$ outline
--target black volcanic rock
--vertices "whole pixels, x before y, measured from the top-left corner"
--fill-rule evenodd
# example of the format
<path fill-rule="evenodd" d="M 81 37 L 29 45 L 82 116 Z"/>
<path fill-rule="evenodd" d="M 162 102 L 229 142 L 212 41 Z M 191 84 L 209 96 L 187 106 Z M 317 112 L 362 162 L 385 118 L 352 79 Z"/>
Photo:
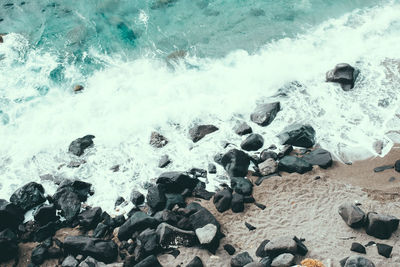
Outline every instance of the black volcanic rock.
<path fill-rule="evenodd" d="M 246 122 L 242 122 L 242 123 L 237 124 L 234 129 L 235 133 L 241 136 L 244 135 L 252 133 L 252 129 Z"/>
<path fill-rule="evenodd" d="M 345 262 L 344 267 L 375 267 L 374 263 L 368 259 L 361 256 L 356 255 L 356 256 L 349 256 Z"/>
<path fill-rule="evenodd" d="M 232 198 L 232 194 L 230 189 L 228 188 L 226 188 L 218 192 L 214 195 L 213 202 L 217 210 L 221 213 L 229 209 L 231 205 Z"/>
<path fill-rule="evenodd" d="M 233 190 L 237 193 L 247 196 L 251 195 L 253 186 L 251 182 L 247 179 L 240 177 L 231 177 L 231 186 Z"/>
<path fill-rule="evenodd" d="M 400 160 L 397 160 L 395 163 L 394 167 L 397 172 L 400 172 Z"/>
<path fill-rule="evenodd" d="M 85 136 L 77 139 L 72 142 L 69 147 L 69 152 L 77 156 L 81 156 L 87 148 L 93 146 L 94 143 L 93 140 L 96 137 L 92 135 L 87 135 Z"/>
<path fill-rule="evenodd" d="M 379 254 L 387 258 L 391 258 L 390 257 L 393 247 L 389 245 L 379 243 L 375 244 L 377 245 L 377 249 Z"/>
<path fill-rule="evenodd" d="M 251 257 L 248 252 L 243 252 L 236 255 L 236 256 L 231 259 L 231 267 L 242 267 L 254 261 L 253 260 Z"/>
<path fill-rule="evenodd" d="M 34 182 L 29 182 L 31 183 L 26 184 L 20 188 L 15 191 L 11 196 L 10 198 L 10 202 L 11 202 L 25 211 L 29 211 L 28 210 L 41 204 L 46 201 L 46 199 L 44 195 L 44 189 L 42 185 Z"/>
<path fill-rule="evenodd" d="M 329 151 L 319 148 L 317 149 L 312 151 L 304 156 L 303 155 L 303 159 L 312 165 L 317 165 L 325 169 L 331 166 L 332 164 L 332 157 Z"/>
<path fill-rule="evenodd" d="M 144 203 L 145 198 L 143 194 L 136 190 L 132 190 L 130 197 L 130 200 L 135 206 L 142 205 L 140 204 Z"/>
<path fill-rule="evenodd" d="M 296 172 L 300 174 L 303 174 L 311 170 L 312 170 L 312 165 L 306 161 L 300 158 L 293 156 L 286 156 L 280 160 L 278 164 L 278 167 L 279 171 L 283 171 L 291 173 Z"/>
<path fill-rule="evenodd" d="M 232 200 L 231 205 L 232 212 L 236 213 L 243 212 L 244 210 L 244 199 L 243 195 L 236 193 L 235 192 L 232 196 Z"/>
<path fill-rule="evenodd" d="M 44 205 L 40 207 L 35 211 L 33 215 L 36 222 L 37 221 L 40 225 L 44 225 L 52 221 L 56 221 L 58 218 L 58 216 L 56 216 L 56 209 L 54 205 L 52 204 L 50 205 Z"/>
<path fill-rule="evenodd" d="M 366 250 L 364 246 L 362 244 L 355 242 L 353 242 L 350 249 L 352 251 L 364 254 L 366 254 Z"/>
<path fill-rule="evenodd" d="M 162 266 L 159 262 L 156 256 L 152 255 L 150 255 L 135 265 L 133 266 L 136 267 L 162 267 Z M 125 267 L 125 264 L 124 265 Z"/>
<path fill-rule="evenodd" d="M 147 229 L 142 232 L 139 235 L 136 239 L 137 246 L 136 247 L 134 251 L 135 259 L 136 261 L 140 261 L 140 260 L 145 258 L 150 255 L 154 255 L 159 254 L 157 253 L 161 251 L 161 248 L 158 241 L 158 237 L 156 231 L 153 229 Z"/>
<path fill-rule="evenodd" d="M 350 65 L 346 63 L 341 63 L 336 65 L 334 69 L 327 72 L 326 75 L 326 81 L 329 82 L 339 83 L 344 91 L 347 91 L 353 88 L 356 80 L 359 73 L 359 71 Z"/>
<path fill-rule="evenodd" d="M 188 265 L 185 266 L 187 267 L 202 267 L 204 266 L 201 260 L 198 256 L 195 256 L 188 264 Z"/>
<path fill-rule="evenodd" d="M 162 155 L 160 159 L 158 165 L 159 168 L 164 168 L 166 167 L 172 162 L 168 155 Z"/>
<path fill-rule="evenodd" d="M 102 210 L 100 207 L 95 207 L 83 211 L 79 214 L 77 218 L 79 222 L 79 224 L 87 230 L 94 229 L 101 220 Z"/>
<path fill-rule="evenodd" d="M 248 155 L 244 152 L 240 150 L 234 149 L 233 149 L 228 151 L 228 152 L 224 154 L 221 161 L 222 165 L 230 177 L 243 177 L 247 175 L 249 164 L 250 166 L 250 159 Z"/>
<path fill-rule="evenodd" d="M 24 211 L 19 207 L 14 204 L 7 201 L 3 199 L 0 199 L 0 231 L 1 231 L 7 228 L 11 228 L 13 229 L 17 228 L 19 224 L 23 222 L 24 218 Z"/>
<path fill-rule="evenodd" d="M 120 228 L 118 233 L 118 237 L 121 241 L 129 239 L 135 231 L 139 231 L 143 230 L 147 228 L 154 228 L 158 225 L 158 221 L 154 218 L 141 211 L 138 211 L 133 214 Z"/>
<path fill-rule="evenodd" d="M 13 233 L 10 229 L 6 229 L 1 232 L 0 233 L 0 263 L 4 262 L 17 257 L 18 253 L 18 242 L 17 237 L 14 232 Z"/>
<path fill-rule="evenodd" d="M 165 191 L 164 187 L 161 185 L 154 185 L 149 188 L 148 191 L 146 198 L 147 200 L 147 205 L 154 211 L 159 211 L 164 209 L 166 204 L 166 200 Z"/>
<path fill-rule="evenodd" d="M 193 142 L 197 142 L 203 138 L 207 135 L 214 132 L 218 130 L 218 129 L 216 126 L 212 125 L 198 125 L 196 126 L 195 126 L 189 130 L 189 134 Z"/>
<path fill-rule="evenodd" d="M 301 147 L 309 148 L 315 145 L 315 131 L 312 126 L 305 124 L 307 125 L 297 124 L 292 124 L 284 129 L 281 133 L 277 135 L 282 145 L 291 145 Z"/>
<path fill-rule="evenodd" d="M 157 228 L 156 232 L 159 238 L 159 242 L 160 244 L 163 248 L 167 248 L 171 246 L 182 246 L 189 247 L 193 246 L 198 243 L 196 235 L 193 231 L 186 231 L 170 225 L 166 223 L 161 223 Z"/>
<path fill-rule="evenodd" d="M 233 246 L 229 244 L 225 244 L 224 246 L 224 250 L 228 252 L 227 253 L 230 255 L 233 255 L 236 251 L 234 247 Z"/>
<path fill-rule="evenodd" d="M 277 114 L 280 110 L 280 103 L 278 102 L 272 102 L 274 103 L 269 103 L 257 106 L 254 112 L 251 114 L 250 119 L 254 122 L 261 126 L 268 126 L 275 118 Z"/>
<path fill-rule="evenodd" d="M 380 214 L 373 212 L 369 212 L 367 216 L 367 220 L 366 233 L 369 235 L 382 239 L 386 239 L 390 238 L 391 234 L 395 231 L 397 230 L 399 223 L 399 219 L 393 216 L 389 215 Z"/>
<path fill-rule="evenodd" d="M 251 134 L 241 143 L 241 147 L 243 150 L 250 151 L 256 151 L 261 148 L 264 144 L 264 140 L 262 136 L 258 134 Z"/>
<path fill-rule="evenodd" d="M 185 189 L 193 190 L 199 181 L 197 178 L 193 178 L 188 175 L 187 173 L 181 172 L 177 172 L 173 171 L 175 172 L 166 172 L 161 174 L 158 178 L 156 182 L 158 184 L 162 184 L 168 193 L 180 193 Z"/>

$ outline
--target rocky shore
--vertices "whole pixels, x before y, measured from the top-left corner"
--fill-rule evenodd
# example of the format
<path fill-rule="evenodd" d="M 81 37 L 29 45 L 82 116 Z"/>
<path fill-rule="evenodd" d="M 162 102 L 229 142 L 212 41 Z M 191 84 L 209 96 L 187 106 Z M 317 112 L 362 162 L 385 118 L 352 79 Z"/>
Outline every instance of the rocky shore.
<path fill-rule="evenodd" d="M 239 146 L 227 143 L 224 152 L 216 155 L 209 166 L 182 171 L 170 171 L 162 173 L 153 184 L 149 184 L 145 195 L 133 188 L 129 199 L 118 198 L 115 203 L 116 215 L 107 213 L 100 207 L 89 207 L 85 203 L 95 192 L 90 184 L 82 180 L 60 180 L 55 194 L 47 195 L 41 183 L 31 182 L 16 190 L 8 200 L 0 199 L 0 266 L 61 266 L 65 267 L 88 266 L 192 266 L 250 266 L 282 267 L 298 265 L 310 267 L 331 266 L 400 266 L 400 252 L 396 246 L 400 240 L 398 229 L 400 213 L 399 197 L 400 150 L 396 144 L 387 156 L 346 165 L 334 160 L 330 152 L 318 146 L 313 127 L 309 124 L 297 123 L 288 126 L 279 134 L 280 148 L 272 144 L 264 151 L 265 141 L 261 134 L 253 133 L 251 122 L 266 128 L 278 116 L 281 109 L 279 101 L 257 105 L 248 122 L 242 121 L 233 130 L 244 139 Z M 359 71 L 347 64 L 339 64 L 327 74 L 326 81 L 339 83 L 344 91 L 353 89 Z M 87 135 L 72 141 L 68 151 L 78 157 L 95 145 L 95 135 Z M 207 173 L 217 173 L 216 165 L 223 167 L 227 183 L 221 183 L 218 192 L 206 191 Z M 197 125 L 190 129 L 188 135 L 194 143 L 219 130 L 215 125 Z M 152 132 L 149 144 L 159 150 L 168 144 L 168 138 L 156 132 Z M 166 154 L 160 159 L 159 167 L 164 169 L 170 162 Z M 85 162 L 72 163 L 76 167 Z M 113 171 L 118 171 L 118 166 L 112 166 Z"/>

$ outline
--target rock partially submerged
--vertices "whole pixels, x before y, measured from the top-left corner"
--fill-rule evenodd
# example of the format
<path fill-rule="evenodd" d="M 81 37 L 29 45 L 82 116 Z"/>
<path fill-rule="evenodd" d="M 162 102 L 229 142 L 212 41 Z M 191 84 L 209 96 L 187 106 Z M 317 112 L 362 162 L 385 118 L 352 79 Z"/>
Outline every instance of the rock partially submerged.
<path fill-rule="evenodd" d="M 334 69 L 327 72 L 326 75 L 326 81 L 329 82 L 339 83 L 344 91 L 348 91 L 354 87 L 354 85 L 359 73 L 359 71 L 350 65 L 346 63 L 341 63 L 336 65 Z"/>
<path fill-rule="evenodd" d="M 44 195 L 44 189 L 42 185 L 34 182 L 31 182 L 18 189 L 14 192 L 10 198 L 10 202 L 11 202 L 22 209 L 22 210 L 27 211 L 30 209 L 39 205 L 46 201 L 46 199 Z"/>
<path fill-rule="evenodd" d="M 87 148 L 88 148 L 94 145 L 93 139 L 96 137 L 93 135 L 87 135 L 85 136 L 77 139 L 72 142 L 69 147 L 69 152 L 77 156 L 81 156 Z"/>
<path fill-rule="evenodd" d="M 315 145 L 315 131 L 312 126 L 308 125 L 309 124 L 304 125 L 300 124 L 292 124 L 284 129 L 281 133 L 277 135 L 282 145 L 291 145 L 301 147 L 309 148 Z"/>
<path fill-rule="evenodd" d="M 195 126 L 189 130 L 189 134 L 191 138 L 191 140 L 195 143 L 202 139 L 203 138 L 207 135 L 214 132 L 218 130 L 218 129 L 216 126 L 212 125 L 197 125 Z"/>
<path fill-rule="evenodd" d="M 244 122 L 237 124 L 234 129 L 235 133 L 241 136 L 244 135 L 249 134 L 253 132 L 251 127 L 245 122 Z"/>
<path fill-rule="evenodd" d="M 168 139 L 159 133 L 157 132 L 152 132 L 150 138 L 150 145 L 156 148 L 160 148 L 163 147 L 168 144 Z"/>
<path fill-rule="evenodd" d="M 300 158 L 293 156 L 286 156 L 280 160 L 278 166 L 278 170 L 283 171 L 291 173 L 296 172 L 300 174 L 303 174 L 311 170 L 312 170 L 312 165 L 306 161 L 301 158 Z"/>
<path fill-rule="evenodd" d="M 366 233 L 369 235 L 382 239 L 386 239 L 390 238 L 390 237 L 394 231 L 396 231 L 399 225 L 399 219 L 393 216 L 389 215 L 380 214 L 375 212 L 369 212 L 367 216 L 367 220 Z"/>
<path fill-rule="evenodd" d="M 255 110 L 251 115 L 250 118 L 253 122 L 261 126 L 267 126 L 272 123 L 272 122 L 275 118 L 277 114 L 280 110 L 280 102 L 272 102 L 274 103 L 269 103 L 257 106 Z"/>
<path fill-rule="evenodd" d="M 251 134 L 241 143 L 241 147 L 243 150 L 250 151 L 256 151 L 261 148 L 264 144 L 264 140 L 262 136 L 258 134 Z"/>
<path fill-rule="evenodd" d="M 230 177 L 243 177 L 247 175 L 249 164 L 250 166 L 250 159 L 248 155 L 244 152 L 240 150 L 234 149 L 232 149 L 223 155 L 221 162 L 222 165 Z"/>

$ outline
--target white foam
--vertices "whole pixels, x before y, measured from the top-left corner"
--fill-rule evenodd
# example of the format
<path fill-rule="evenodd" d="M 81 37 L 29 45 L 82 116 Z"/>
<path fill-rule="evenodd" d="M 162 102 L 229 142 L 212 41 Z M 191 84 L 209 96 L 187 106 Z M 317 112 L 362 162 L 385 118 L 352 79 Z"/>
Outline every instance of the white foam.
<path fill-rule="evenodd" d="M 231 131 L 237 120 L 248 120 L 255 104 L 268 98 L 287 82 L 297 80 L 306 86 L 306 92 L 294 91 L 285 99 L 281 99 L 282 110 L 272 124 L 264 128 L 251 123 L 253 130 L 265 137 L 265 147 L 277 142 L 275 135 L 287 125 L 297 121 L 310 123 L 316 129 L 318 142 L 338 157 L 347 160 L 361 159 L 375 154 L 372 145 L 375 140 L 386 140 L 385 154 L 393 142 L 387 137 L 386 132 L 400 130 L 400 124 L 394 121 L 399 102 L 399 80 L 398 63 L 387 59 L 400 59 L 399 42 L 400 4 L 389 5 L 365 11 L 357 11 L 335 20 L 328 21 L 306 34 L 293 39 L 285 39 L 267 44 L 255 56 L 243 51 L 236 51 L 219 60 L 190 58 L 180 64 L 172 71 L 163 61 L 140 59 L 130 62 L 90 52 L 106 63 L 106 68 L 89 77 L 82 77 L 74 66 L 67 66 L 65 84 L 58 86 L 49 81 L 48 75 L 57 65 L 55 56 L 31 49 L 23 37 L 16 34 L 5 35 L 5 43 L 0 45 L 0 53 L 5 55 L 0 66 L 1 110 L 9 117 L 9 124 L 0 127 L 0 137 L 3 142 L 0 151 L 1 198 L 7 198 L 18 187 L 32 180 L 39 181 L 39 175 L 49 173 L 67 178 L 77 178 L 93 183 L 96 193 L 88 199 L 89 204 L 100 205 L 107 210 L 113 209 L 115 199 L 119 196 L 128 197 L 133 187 L 137 188 L 166 170 L 186 170 L 191 167 L 206 168 L 216 152 L 222 152 L 221 141 L 228 141 L 239 145 L 242 139 Z M 361 72 L 356 88 L 349 92 L 342 91 L 338 85 L 325 83 L 325 72 L 341 62 L 346 62 L 358 67 Z M 67 151 L 70 141 L 87 134 L 95 135 L 95 147 L 82 157 L 88 162 L 79 168 L 58 167 L 74 159 Z M 215 124 L 220 130 L 193 144 L 188 137 L 188 129 L 195 123 Z M 171 141 L 163 149 L 155 149 L 148 145 L 150 134 L 154 130 L 159 131 Z M 166 169 L 157 169 L 159 157 L 167 153 L 174 162 Z M 80 94 L 73 94 L 70 87 L 78 81 L 85 81 L 85 90 Z M 45 85 L 51 89 L 45 97 L 39 97 L 35 87 Z M 378 100 L 388 98 L 390 105 L 386 108 L 378 107 Z M 14 103 L 16 98 L 34 96 L 32 101 Z M 57 187 L 45 181 L 46 192 L 52 193 Z M 120 172 L 111 172 L 110 167 L 121 164 Z M 218 166 L 219 175 L 224 171 Z"/>

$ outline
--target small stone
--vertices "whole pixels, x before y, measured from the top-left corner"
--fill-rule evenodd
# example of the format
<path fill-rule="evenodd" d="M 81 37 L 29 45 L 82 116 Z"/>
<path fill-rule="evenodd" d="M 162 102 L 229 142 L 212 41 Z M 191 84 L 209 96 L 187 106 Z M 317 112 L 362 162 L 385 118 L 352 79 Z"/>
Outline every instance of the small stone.
<path fill-rule="evenodd" d="M 247 196 L 252 194 L 252 190 L 253 186 L 251 182 L 247 179 L 240 177 L 231 177 L 231 186 L 233 190 L 237 193 Z"/>
<path fill-rule="evenodd" d="M 365 246 L 366 247 L 372 246 L 377 244 L 373 241 L 369 241 Z"/>
<path fill-rule="evenodd" d="M 217 173 L 216 166 L 215 164 L 211 163 L 209 163 L 208 166 L 208 173 L 213 174 Z"/>
<path fill-rule="evenodd" d="M 399 219 L 393 216 L 389 215 L 380 214 L 373 212 L 369 212 L 367 216 L 367 222 L 366 233 L 369 235 L 382 239 L 386 239 L 390 238 L 391 234 L 395 231 L 397 230 L 399 223 Z"/>
<path fill-rule="evenodd" d="M 156 148 L 161 148 L 168 144 L 168 140 L 164 136 L 157 132 L 152 132 L 150 138 L 150 145 Z"/>
<path fill-rule="evenodd" d="M 253 260 L 250 256 L 248 252 L 243 252 L 236 255 L 236 256 L 231 259 L 231 267 L 242 267 L 249 263 L 253 262 Z"/>
<path fill-rule="evenodd" d="M 253 231 L 253 230 L 257 229 L 257 228 L 246 222 L 245 223 L 246 228 L 247 227 L 249 231 Z"/>
<path fill-rule="evenodd" d="M 233 246 L 229 244 L 225 244 L 224 246 L 224 250 L 228 252 L 227 253 L 230 255 L 233 255 L 236 251 L 234 247 Z"/>
<path fill-rule="evenodd" d="M 81 85 L 75 85 L 73 89 L 74 92 L 79 92 L 83 90 L 85 88 Z"/>
<path fill-rule="evenodd" d="M 272 103 L 263 104 L 258 106 L 257 106 L 253 113 L 251 114 L 250 119 L 255 123 L 256 123 L 261 126 L 267 126 L 272 123 L 272 122 L 275 118 L 277 114 L 280 110 L 280 102 L 274 102 Z"/>
<path fill-rule="evenodd" d="M 275 258 L 272 262 L 271 266 L 274 267 L 291 267 L 294 262 L 294 255 L 290 253 L 283 253 Z"/>
<path fill-rule="evenodd" d="M 399 172 L 400 172 L 400 160 L 398 160 L 396 161 L 394 166 L 396 171 Z"/>
<path fill-rule="evenodd" d="M 235 133 L 241 136 L 244 135 L 252 133 L 252 128 L 245 122 L 243 122 L 239 124 L 234 128 Z"/>
<path fill-rule="evenodd" d="M 256 151 L 261 148 L 264 144 L 264 140 L 262 136 L 258 134 L 251 134 L 241 143 L 241 147 L 243 150 L 250 151 Z"/>
<path fill-rule="evenodd" d="M 62 267 L 74 267 L 78 266 L 79 262 L 72 256 L 70 255 L 66 257 L 62 263 Z"/>
<path fill-rule="evenodd" d="M 170 159 L 168 155 L 163 155 L 160 159 L 158 165 L 159 168 L 164 168 L 168 166 L 172 161 Z"/>
<path fill-rule="evenodd" d="M 267 207 L 266 206 L 260 203 L 255 202 L 254 204 L 259 208 L 262 210 L 263 210 Z"/>
<path fill-rule="evenodd" d="M 201 260 L 198 256 L 196 256 L 191 260 L 193 261 L 190 261 L 188 265 L 185 266 L 187 267 L 202 267 L 204 266 Z"/>
<path fill-rule="evenodd" d="M 376 244 L 378 252 L 378 253 L 383 256 L 387 258 L 391 258 L 390 257 L 393 247 L 389 245 L 378 243 Z"/>
<path fill-rule="evenodd" d="M 362 244 L 355 242 L 353 242 L 350 249 L 352 251 L 364 254 L 366 254 L 366 250 L 364 246 Z"/>
<path fill-rule="evenodd" d="M 277 136 L 282 144 L 285 145 L 291 145 L 301 147 L 309 148 L 315 145 L 315 135 L 316 134 L 314 129 L 311 125 L 305 124 L 307 125 L 297 124 L 292 124 L 287 127 L 279 134 Z"/>
<path fill-rule="evenodd" d="M 265 254 L 263 255 L 268 256 L 275 257 L 283 253 L 293 253 L 293 254 L 297 252 L 297 244 L 293 238 L 294 237 L 292 237 L 286 236 L 282 237 L 270 240 L 265 246 L 264 249 Z"/>
<path fill-rule="evenodd" d="M 327 72 L 326 75 L 326 81 L 329 82 L 339 83 L 344 91 L 348 91 L 354 87 L 354 85 L 360 71 L 356 69 L 350 65 L 346 63 L 341 63 L 336 65 L 334 69 Z"/>
<path fill-rule="evenodd" d="M 234 213 L 236 213 L 243 212 L 244 208 L 244 199 L 243 195 L 236 193 L 235 192 L 232 196 L 231 208 Z"/>
<path fill-rule="evenodd" d="M 226 188 L 218 192 L 214 195 L 213 202 L 217 210 L 221 213 L 227 210 L 231 207 L 232 198 L 232 194 L 230 189 L 228 188 Z"/>
<path fill-rule="evenodd" d="M 381 172 L 385 170 L 394 168 L 394 166 L 392 165 L 383 165 L 385 166 L 381 166 L 374 168 L 374 172 Z"/>
<path fill-rule="evenodd" d="M 96 137 L 92 135 L 87 135 L 81 138 L 78 138 L 72 142 L 71 143 L 69 147 L 69 152 L 77 156 L 81 156 L 87 148 L 88 148 L 94 145 L 93 139 Z"/>

